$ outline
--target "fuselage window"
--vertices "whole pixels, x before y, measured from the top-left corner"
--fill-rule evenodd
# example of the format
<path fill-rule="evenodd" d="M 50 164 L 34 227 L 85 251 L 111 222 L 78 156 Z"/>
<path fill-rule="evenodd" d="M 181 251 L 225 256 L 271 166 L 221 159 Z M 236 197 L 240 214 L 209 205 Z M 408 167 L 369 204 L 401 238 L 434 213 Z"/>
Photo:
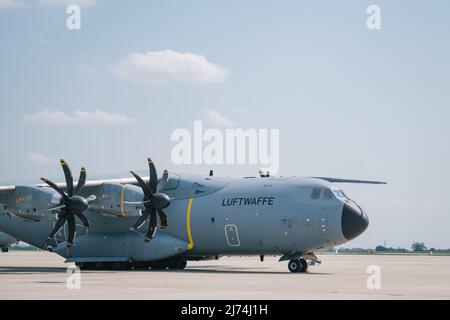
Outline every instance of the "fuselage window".
<path fill-rule="evenodd" d="M 312 199 L 316 200 L 320 198 L 321 193 L 321 189 L 319 188 L 315 188 L 312 190 L 311 197 Z"/>

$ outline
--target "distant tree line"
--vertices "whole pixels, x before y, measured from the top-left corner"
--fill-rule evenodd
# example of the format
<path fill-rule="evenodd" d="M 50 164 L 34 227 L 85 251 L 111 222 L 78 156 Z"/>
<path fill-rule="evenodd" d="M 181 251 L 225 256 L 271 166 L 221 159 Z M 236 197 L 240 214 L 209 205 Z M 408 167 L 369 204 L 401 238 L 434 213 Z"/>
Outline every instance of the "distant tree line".
<path fill-rule="evenodd" d="M 450 249 L 443 249 L 429 248 L 422 242 L 413 242 L 410 249 L 398 248 L 388 248 L 380 245 L 375 248 L 376 253 L 377 252 L 388 252 L 415 253 L 450 253 Z"/>
<path fill-rule="evenodd" d="M 429 248 L 422 242 L 413 242 L 410 249 L 402 248 L 400 247 L 396 248 L 388 247 L 380 245 L 376 246 L 375 249 L 361 248 L 333 248 L 326 250 L 329 252 L 334 252 L 336 251 L 344 253 L 371 253 L 375 252 L 384 253 L 437 253 L 437 254 L 441 253 L 450 254 L 450 249 L 443 249 Z"/>

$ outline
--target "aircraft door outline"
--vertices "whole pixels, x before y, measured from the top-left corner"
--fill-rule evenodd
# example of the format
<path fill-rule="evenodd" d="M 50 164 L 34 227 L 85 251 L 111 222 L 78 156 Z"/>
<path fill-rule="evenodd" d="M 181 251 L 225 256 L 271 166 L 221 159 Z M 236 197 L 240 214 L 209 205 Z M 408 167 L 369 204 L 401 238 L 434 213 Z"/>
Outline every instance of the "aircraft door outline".
<path fill-rule="evenodd" d="M 227 242 L 229 246 L 234 247 L 239 247 L 240 245 L 240 241 L 238 233 L 238 229 L 236 225 L 233 224 L 229 224 L 225 226 L 225 233 Z"/>

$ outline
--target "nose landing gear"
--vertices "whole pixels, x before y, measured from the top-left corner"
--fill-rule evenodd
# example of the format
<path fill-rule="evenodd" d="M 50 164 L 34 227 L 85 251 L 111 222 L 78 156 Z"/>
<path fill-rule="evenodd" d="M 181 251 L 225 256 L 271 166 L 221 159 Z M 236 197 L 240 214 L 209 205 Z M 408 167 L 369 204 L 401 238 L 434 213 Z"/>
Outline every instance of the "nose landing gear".
<path fill-rule="evenodd" d="M 308 264 L 306 260 L 301 258 L 302 259 L 293 259 L 289 261 L 288 266 L 290 272 L 295 273 L 305 273 L 308 269 Z"/>
<path fill-rule="evenodd" d="M 286 255 L 282 256 L 279 261 L 285 261 L 290 260 L 288 264 L 289 271 L 293 273 L 303 273 L 307 272 L 308 268 L 309 265 L 313 266 L 317 264 L 321 264 L 321 262 L 316 255 L 312 252 L 306 252 L 308 253 Z"/>

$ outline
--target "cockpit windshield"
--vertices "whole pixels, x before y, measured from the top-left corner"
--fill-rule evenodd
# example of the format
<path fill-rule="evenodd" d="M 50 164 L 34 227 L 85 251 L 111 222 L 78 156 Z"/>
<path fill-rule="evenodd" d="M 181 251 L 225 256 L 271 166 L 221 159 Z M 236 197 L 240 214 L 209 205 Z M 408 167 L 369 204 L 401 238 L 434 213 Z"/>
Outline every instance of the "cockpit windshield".
<path fill-rule="evenodd" d="M 333 194 L 332 190 L 323 188 L 313 188 L 311 194 L 311 198 L 314 200 L 322 199 L 326 200 L 330 200 L 333 199 Z"/>
<path fill-rule="evenodd" d="M 333 199 L 333 194 L 330 189 L 325 189 L 324 188 L 323 193 L 322 195 L 324 199 L 328 200 Z"/>
<path fill-rule="evenodd" d="M 343 191 L 339 189 L 330 188 L 313 188 L 310 196 L 312 200 L 317 200 L 321 199 L 326 200 L 330 200 L 335 198 L 346 201 L 352 201 Z"/>
<path fill-rule="evenodd" d="M 337 198 L 343 199 L 347 199 L 347 198 L 343 191 L 338 189 L 334 189 L 332 190 L 334 194 Z"/>

